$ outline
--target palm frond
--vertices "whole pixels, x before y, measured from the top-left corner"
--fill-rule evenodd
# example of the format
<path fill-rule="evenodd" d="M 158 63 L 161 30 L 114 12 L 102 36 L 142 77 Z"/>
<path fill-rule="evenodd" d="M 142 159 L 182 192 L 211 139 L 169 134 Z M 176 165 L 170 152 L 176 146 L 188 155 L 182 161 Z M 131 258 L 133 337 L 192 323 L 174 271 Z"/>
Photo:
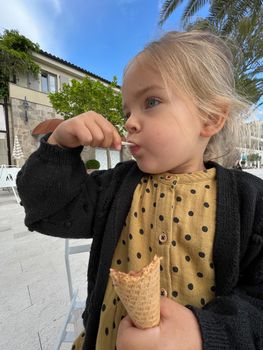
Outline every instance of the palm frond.
<path fill-rule="evenodd" d="M 254 74 L 256 75 L 257 74 L 262 74 L 263 72 L 263 65 L 262 65 L 258 67 L 254 70 Z"/>
<path fill-rule="evenodd" d="M 225 18 L 226 14 L 232 11 L 233 2 L 232 2 L 225 0 L 219 0 L 215 1 L 212 1 L 210 8 L 210 15 L 212 18 L 216 18 L 218 20 L 222 20 Z"/>
<path fill-rule="evenodd" d="M 162 26 L 163 24 L 176 8 L 177 6 L 183 2 L 183 0 L 165 0 L 163 4 L 160 13 L 159 26 Z"/>
<path fill-rule="evenodd" d="M 253 29 L 252 27 L 251 18 L 247 17 L 243 17 L 237 24 L 238 26 L 238 30 L 241 36 L 245 37 L 250 34 Z"/>
<path fill-rule="evenodd" d="M 240 76 L 236 81 L 236 89 L 238 92 L 240 94 L 245 97 L 253 103 L 257 103 L 260 98 L 262 95 L 262 87 L 258 86 L 257 81 L 250 79 L 245 76 Z"/>
<path fill-rule="evenodd" d="M 182 16 L 182 20 L 184 24 L 184 25 L 189 22 L 190 18 L 200 10 L 209 0 L 190 0 L 186 7 Z"/>
<path fill-rule="evenodd" d="M 196 30 L 200 30 L 214 32 L 212 33 L 218 34 L 218 31 L 216 27 L 213 23 L 206 18 L 198 18 L 195 22 L 191 23 L 188 24 L 186 28 L 187 31 Z"/>

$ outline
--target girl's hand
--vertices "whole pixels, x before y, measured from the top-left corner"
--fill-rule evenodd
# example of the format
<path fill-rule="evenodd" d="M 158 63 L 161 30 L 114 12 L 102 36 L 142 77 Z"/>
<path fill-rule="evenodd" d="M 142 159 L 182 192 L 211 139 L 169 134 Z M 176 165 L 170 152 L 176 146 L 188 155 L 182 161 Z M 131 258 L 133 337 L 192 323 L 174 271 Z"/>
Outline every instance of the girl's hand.
<path fill-rule="evenodd" d="M 62 147 L 73 148 L 81 145 L 86 146 L 109 148 L 121 149 L 121 138 L 116 128 L 107 120 L 101 115 L 93 111 L 89 111 L 67 120 L 58 125 L 57 127 L 49 138 L 48 143 L 52 144 L 56 144 Z"/>
<path fill-rule="evenodd" d="M 165 297 L 161 297 L 161 316 L 160 325 L 156 327 L 144 330 L 139 329 L 134 326 L 129 316 L 127 316 L 121 321 L 119 326 L 116 345 L 117 345 L 117 350 L 195 350 L 202 350 L 202 340 L 199 325 L 193 313 L 187 308 Z"/>

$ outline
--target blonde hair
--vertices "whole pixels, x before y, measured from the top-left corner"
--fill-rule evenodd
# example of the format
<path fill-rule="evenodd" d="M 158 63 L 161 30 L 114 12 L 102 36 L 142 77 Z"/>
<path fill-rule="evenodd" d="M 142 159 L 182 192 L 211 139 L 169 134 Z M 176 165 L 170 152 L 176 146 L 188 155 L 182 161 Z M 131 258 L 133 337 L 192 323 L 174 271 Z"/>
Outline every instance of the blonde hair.
<path fill-rule="evenodd" d="M 235 83 L 231 52 L 224 40 L 209 32 L 195 30 L 187 32 L 169 32 L 159 39 L 148 44 L 128 65 L 125 71 L 134 60 L 141 58 L 158 69 L 166 85 L 173 88 L 178 93 L 190 97 L 197 108 L 199 112 L 199 117 L 206 122 L 212 122 L 217 120 L 222 115 L 224 107 L 228 112 L 226 121 L 224 127 L 218 133 L 211 137 L 204 154 L 204 161 L 213 160 L 225 165 L 227 164 L 227 156 L 230 156 L 230 151 L 236 151 L 236 147 L 240 144 L 242 125 L 241 121 L 243 117 L 247 115 L 250 105 L 246 99 L 238 95 L 235 89 Z"/>

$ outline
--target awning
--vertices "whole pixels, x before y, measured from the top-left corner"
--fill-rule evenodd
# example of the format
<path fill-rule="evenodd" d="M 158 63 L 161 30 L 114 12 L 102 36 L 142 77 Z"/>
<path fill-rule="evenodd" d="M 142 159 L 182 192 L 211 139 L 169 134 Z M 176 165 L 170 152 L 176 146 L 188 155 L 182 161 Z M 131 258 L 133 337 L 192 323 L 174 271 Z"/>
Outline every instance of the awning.
<path fill-rule="evenodd" d="M 32 132 L 32 136 L 38 135 L 42 135 L 47 133 L 49 132 L 53 132 L 58 125 L 65 120 L 61 119 L 57 119 L 57 118 L 55 119 L 49 119 L 42 122 L 36 126 Z"/>

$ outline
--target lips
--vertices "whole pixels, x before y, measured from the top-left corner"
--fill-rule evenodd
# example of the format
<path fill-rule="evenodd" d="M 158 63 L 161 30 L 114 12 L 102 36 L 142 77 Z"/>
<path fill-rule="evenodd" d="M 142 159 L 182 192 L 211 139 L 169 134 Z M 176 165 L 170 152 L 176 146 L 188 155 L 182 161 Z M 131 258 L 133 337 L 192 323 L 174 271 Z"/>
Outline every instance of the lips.
<path fill-rule="evenodd" d="M 130 139 L 126 139 L 126 141 L 131 143 L 135 145 L 131 146 L 129 146 L 130 151 L 131 153 L 134 157 L 137 156 L 141 148 L 137 143 Z"/>
<path fill-rule="evenodd" d="M 134 141 L 130 139 L 126 139 L 125 141 L 136 145 L 136 143 Z"/>
<path fill-rule="evenodd" d="M 141 148 L 139 145 L 134 145 L 136 146 L 131 146 L 130 149 L 131 154 L 134 156 L 138 155 L 139 152 Z"/>

